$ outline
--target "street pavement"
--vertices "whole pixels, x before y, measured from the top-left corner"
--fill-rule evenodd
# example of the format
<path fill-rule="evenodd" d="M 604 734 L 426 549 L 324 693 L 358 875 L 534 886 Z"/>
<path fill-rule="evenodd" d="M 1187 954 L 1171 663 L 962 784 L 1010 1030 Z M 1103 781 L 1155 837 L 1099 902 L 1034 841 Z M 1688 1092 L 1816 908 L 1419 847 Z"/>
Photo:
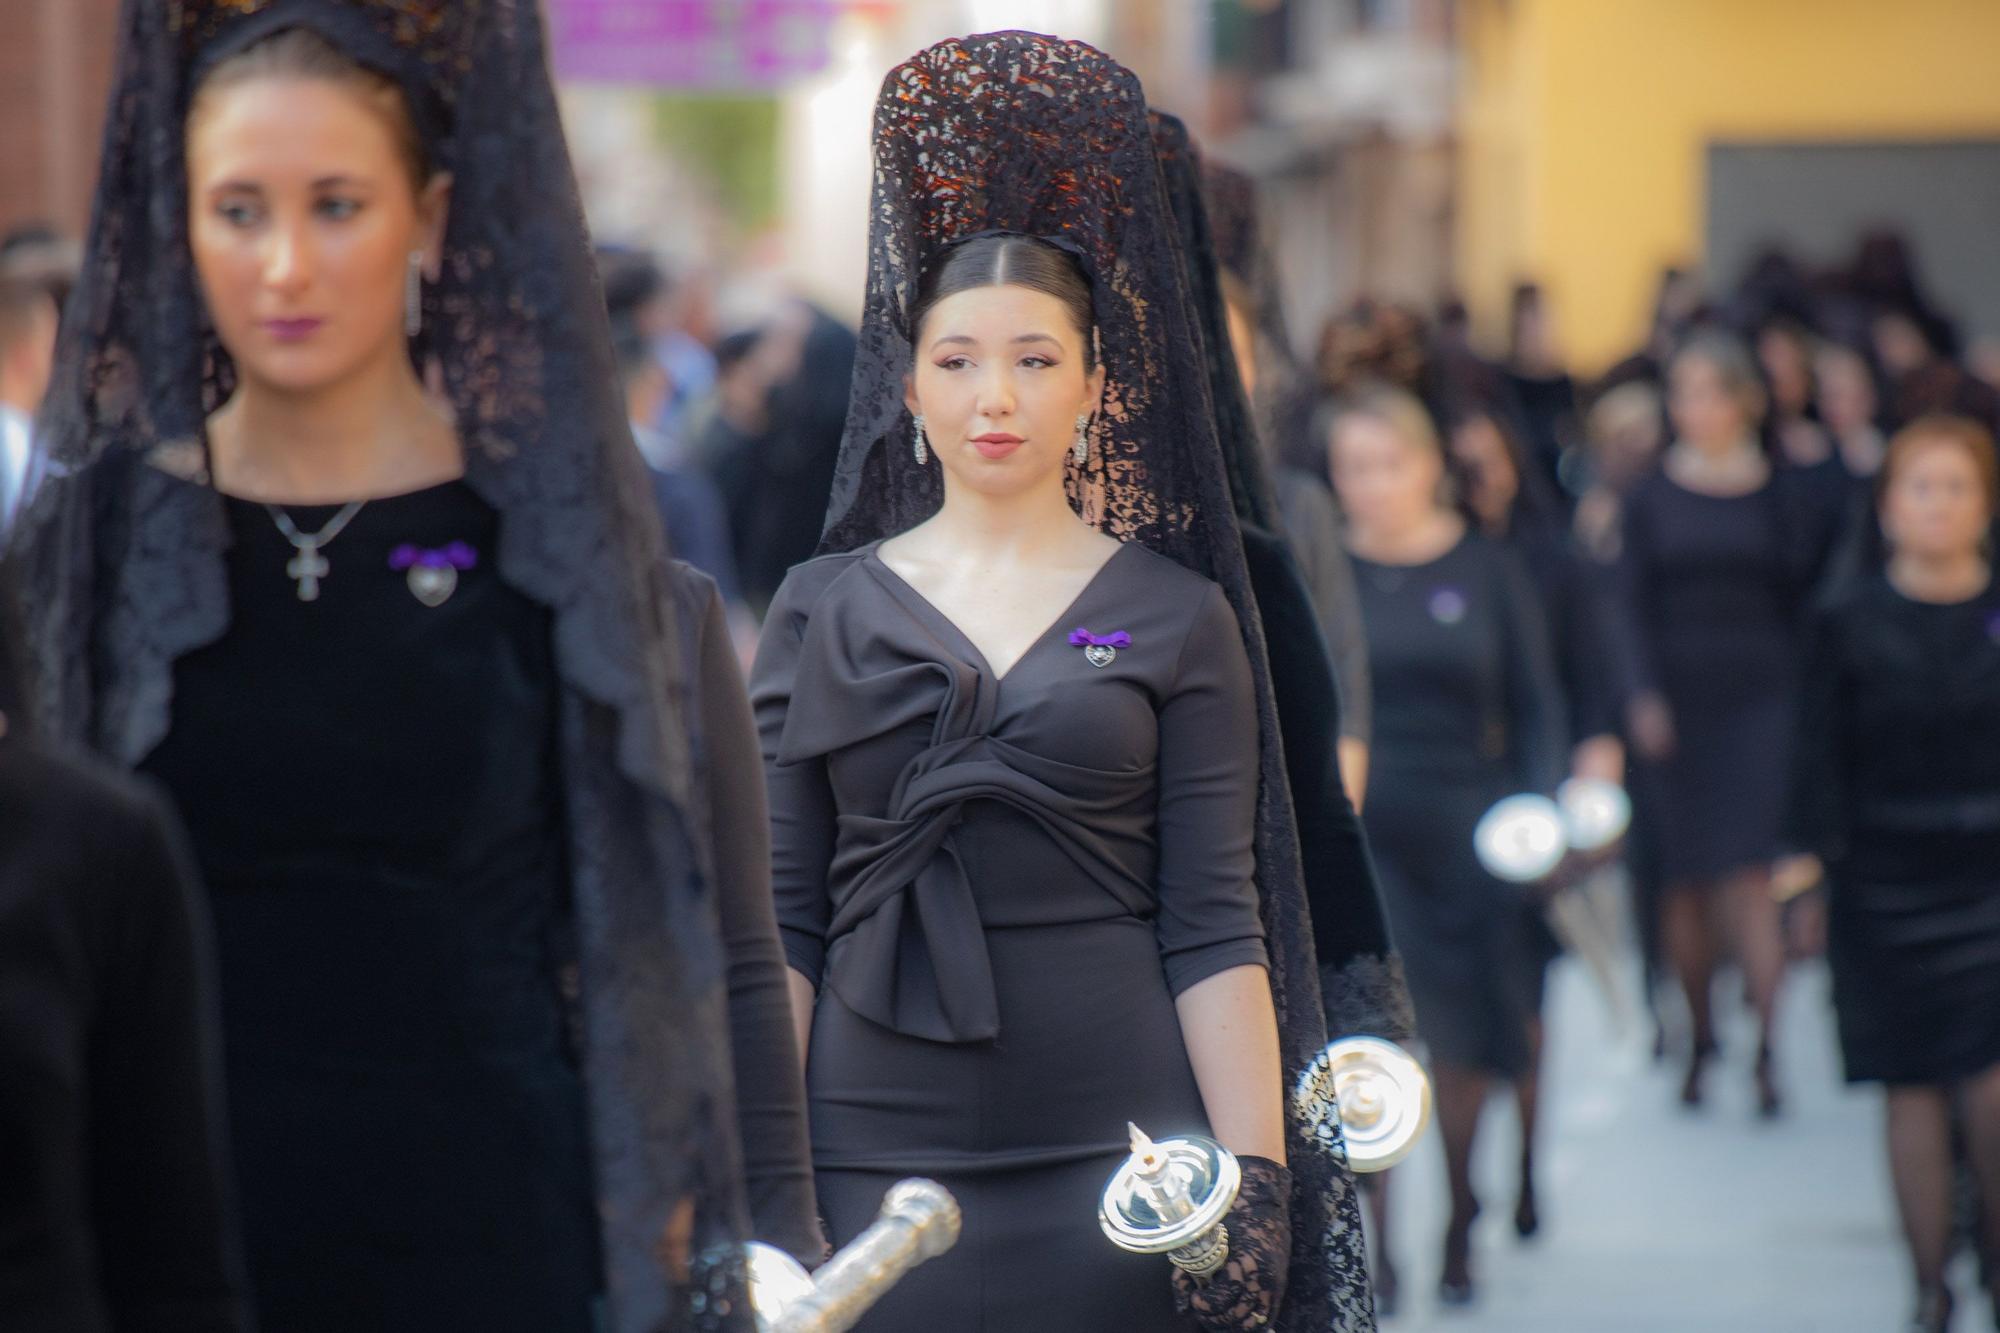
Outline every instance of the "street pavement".
<path fill-rule="evenodd" d="M 1722 1002 L 1724 1058 L 1711 1068 L 1707 1108 L 1690 1113 L 1678 1104 L 1679 1063 L 1651 1061 L 1651 1027 L 1636 1018 L 1619 1031 L 1601 994 L 1578 964 L 1565 957 L 1551 975 L 1540 1189 L 1542 1235 L 1524 1244 L 1512 1232 L 1518 1127 L 1509 1101 L 1497 1099 L 1483 1127 L 1475 1174 L 1483 1207 L 1473 1246 L 1479 1299 L 1468 1309 L 1441 1308 L 1435 1296 L 1446 1194 L 1436 1133 L 1396 1172 L 1393 1224 L 1403 1278 L 1402 1310 L 1383 1327 L 1394 1333 L 1900 1333 L 1912 1307 L 1880 1142 L 1878 1091 L 1841 1084 L 1824 968 L 1795 968 L 1783 998 L 1780 1069 L 1788 1099 L 1783 1117 L 1770 1123 L 1754 1117 L 1749 1069 L 1756 1038 L 1740 1003 Z M 1961 1333 L 1994 1326 L 1961 1261 L 1956 1280 Z M 1741 993 L 1727 974 L 1717 996 Z"/>

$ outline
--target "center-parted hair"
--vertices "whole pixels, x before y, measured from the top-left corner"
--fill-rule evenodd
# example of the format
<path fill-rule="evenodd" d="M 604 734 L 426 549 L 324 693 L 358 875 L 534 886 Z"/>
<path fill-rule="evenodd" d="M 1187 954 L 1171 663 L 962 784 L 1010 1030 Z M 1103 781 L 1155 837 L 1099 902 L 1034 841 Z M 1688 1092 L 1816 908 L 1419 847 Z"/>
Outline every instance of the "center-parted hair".
<path fill-rule="evenodd" d="M 1018 286 L 1053 296 L 1062 304 L 1081 342 L 1086 373 L 1096 368 L 1092 287 L 1076 257 L 1044 240 L 1024 235 L 987 235 L 972 238 L 951 248 L 925 271 L 911 314 L 910 335 L 914 347 L 930 313 L 942 300 L 965 291 L 1000 285 Z"/>

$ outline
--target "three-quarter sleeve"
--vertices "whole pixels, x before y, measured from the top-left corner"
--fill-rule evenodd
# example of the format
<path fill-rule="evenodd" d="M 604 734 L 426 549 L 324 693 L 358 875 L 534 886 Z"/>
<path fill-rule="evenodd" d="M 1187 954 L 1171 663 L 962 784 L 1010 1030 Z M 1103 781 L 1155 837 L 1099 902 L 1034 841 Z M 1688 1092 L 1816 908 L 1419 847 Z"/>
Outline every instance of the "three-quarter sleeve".
<path fill-rule="evenodd" d="M 103 1295 L 114 1326 L 228 1333 L 248 1326 L 226 1165 L 219 1040 L 208 926 L 191 861 L 163 802 L 103 804 L 92 823 L 102 854 L 88 857 L 95 882 L 76 885 L 105 909 L 100 931 L 103 951 L 89 1051 L 89 1165 Z"/>
<path fill-rule="evenodd" d="M 1172 685 L 1159 710 L 1157 932 L 1168 985 L 1175 996 L 1210 976 L 1240 965 L 1268 965 L 1255 882 L 1255 826 L 1259 781 L 1258 724 L 1253 681 L 1236 617 L 1218 587 L 1209 584 L 1182 646 Z"/>
<path fill-rule="evenodd" d="M 770 890 L 769 827 L 757 735 L 718 591 L 708 582 L 697 647 L 702 745 L 722 937 L 728 961 L 728 994 L 732 1055 L 747 1200 L 756 1237 L 811 1263 L 824 1251 L 818 1225 L 801 1072 Z"/>
<path fill-rule="evenodd" d="M 823 758 L 815 757 L 794 763 L 780 763 L 778 754 L 798 663 L 806 616 L 794 580 L 789 577 L 776 594 L 765 623 L 751 674 L 751 698 L 768 796 L 772 892 L 786 963 L 817 988 L 821 983 L 831 911 L 827 880 L 836 838 L 836 809 Z"/>
<path fill-rule="evenodd" d="M 1504 642 L 1510 752 L 1518 791 L 1552 792 L 1567 772 L 1569 727 L 1546 616 L 1524 567 L 1511 551 L 1495 551 L 1495 582 L 1504 602 L 1499 616 Z"/>

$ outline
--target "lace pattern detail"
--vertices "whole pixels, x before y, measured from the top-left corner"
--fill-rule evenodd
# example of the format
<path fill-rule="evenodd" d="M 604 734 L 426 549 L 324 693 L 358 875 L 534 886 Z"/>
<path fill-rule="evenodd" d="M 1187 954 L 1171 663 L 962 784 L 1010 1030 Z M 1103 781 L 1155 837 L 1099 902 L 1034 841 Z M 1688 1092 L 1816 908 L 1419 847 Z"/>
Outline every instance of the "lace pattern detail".
<path fill-rule="evenodd" d="M 901 386 L 912 360 L 908 315 L 923 271 L 952 243 L 992 230 L 1032 234 L 1077 253 L 1092 281 L 1099 350 L 1108 386 L 1087 463 L 1067 465 L 1069 494 L 1080 515 L 1120 540 L 1138 541 L 1221 584 L 1236 612 L 1257 684 L 1261 739 L 1256 872 L 1287 1080 L 1296 1078 L 1326 1044 L 1317 973 L 1263 635 L 1247 575 L 1209 390 L 1209 363 L 1190 310 L 1178 233 L 1164 194 L 1143 94 L 1131 73 L 1084 43 L 1010 31 L 947 41 L 917 54 L 886 77 L 876 106 L 868 284 L 848 417 L 821 551 L 847 550 L 907 529 L 935 512 L 942 495 L 937 468 L 919 468 L 911 454 Z M 1338 1129 L 1293 1119 L 1288 1126 L 1293 1251 L 1287 1296 L 1273 1326 L 1301 1333 L 1361 1333 L 1374 1325 L 1353 1182 Z"/>
<path fill-rule="evenodd" d="M 1376 1036 L 1400 1044 L 1408 1044 L 1415 1038 L 1415 1017 L 1400 954 L 1358 955 L 1341 964 L 1322 963 L 1319 976 L 1330 1039 L 1361 1035 Z"/>
<path fill-rule="evenodd" d="M 1220 1333 L 1239 1333 L 1270 1327 L 1284 1298 L 1292 1245 L 1290 1213 L 1291 1174 L 1285 1167 L 1261 1157 L 1241 1156 L 1242 1186 L 1225 1219 L 1230 1251 L 1221 1269 L 1206 1280 L 1197 1280 L 1177 1268 L 1173 1275 L 1176 1309 L 1204 1329 Z"/>

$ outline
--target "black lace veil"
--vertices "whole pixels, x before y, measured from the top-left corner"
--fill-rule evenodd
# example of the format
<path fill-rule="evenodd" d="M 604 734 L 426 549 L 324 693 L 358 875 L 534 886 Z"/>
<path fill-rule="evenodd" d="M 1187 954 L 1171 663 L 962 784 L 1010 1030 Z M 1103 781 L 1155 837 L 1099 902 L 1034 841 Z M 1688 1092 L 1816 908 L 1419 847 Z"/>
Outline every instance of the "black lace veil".
<path fill-rule="evenodd" d="M 1143 94 L 1133 74 L 1082 42 L 1007 31 L 946 41 L 920 53 L 888 74 L 876 104 L 868 284 L 850 407 L 822 551 L 845 550 L 905 530 L 935 512 L 943 482 L 913 459 L 901 385 L 913 361 L 908 317 L 923 270 L 956 242 L 991 231 L 1030 234 L 1078 254 L 1093 285 L 1099 352 L 1108 383 L 1085 465 L 1068 464 L 1070 500 L 1087 520 L 1121 540 L 1138 541 L 1220 583 L 1238 615 L 1257 682 L 1262 761 L 1257 838 L 1258 878 L 1285 1069 L 1293 1080 L 1325 1045 L 1312 944 L 1265 646 L 1220 451 L 1201 340 L 1190 316 L 1174 223 L 1163 196 Z M 1277 1328 L 1366 1330 L 1374 1324 L 1352 1182 L 1337 1125 L 1289 1116 L 1295 1248 L 1289 1291 Z"/>
<path fill-rule="evenodd" d="M 1298 356 L 1288 329 L 1281 287 L 1261 218 L 1255 181 L 1244 172 L 1210 157 L 1200 164 L 1219 268 L 1236 284 L 1239 298 L 1246 303 L 1253 336 L 1257 383 L 1252 404 L 1256 422 L 1272 460 L 1323 477 L 1325 465 L 1310 437 L 1316 392 L 1311 371 Z"/>
<path fill-rule="evenodd" d="M 432 159 L 455 178 L 440 279 L 424 288 L 417 363 L 440 377 L 465 449 L 468 483 L 501 514 L 499 574 L 554 613 L 584 1044 L 612 1327 L 622 1333 L 689 1327 L 749 1328 L 735 1275 L 692 1277 L 682 1257 L 743 1238 L 746 1226 L 733 1100 L 722 947 L 691 773 L 692 691 L 657 514 L 617 396 L 603 311 L 548 69 L 536 0 L 126 0 L 88 247 L 43 421 L 52 474 L 28 520 L 29 616 L 44 731 L 135 765 L 167 732 L 174 660 L 222 635 L 230 618 L 222 558 L 228 527 L 210 480 L 203 423 L 232 385 L 230 361 L 206 324 L 188 245 L 183 125 L 190 90 L 206 65 L 279 29 L 301 25 L 402 86 Z"/>
<path fill-rule="evenodd" d="M 1415 1025 L 1400 959 L 1392 945 L 1378 883 L 1358 817 L 1341 779 L 1334 739 L 1344 705 L 1307 583 L 1286 542 L 1259 427 L 1242 382 L 1227 323 L 1226 302 L 1204 188 L 1202 155 L 1178 118 L 1154 111 L 1153 130 L 1166 195 L 1180 233 L 1192 315 L 1202 342 L 1220 445 L 1248 558 L 1250 578 L 1271 640 L 1268 647 L 1301 850 L 1301 875 L 1310 910 L 1329 1037 L 1365 1034 L 1407 1041 Z"/>

